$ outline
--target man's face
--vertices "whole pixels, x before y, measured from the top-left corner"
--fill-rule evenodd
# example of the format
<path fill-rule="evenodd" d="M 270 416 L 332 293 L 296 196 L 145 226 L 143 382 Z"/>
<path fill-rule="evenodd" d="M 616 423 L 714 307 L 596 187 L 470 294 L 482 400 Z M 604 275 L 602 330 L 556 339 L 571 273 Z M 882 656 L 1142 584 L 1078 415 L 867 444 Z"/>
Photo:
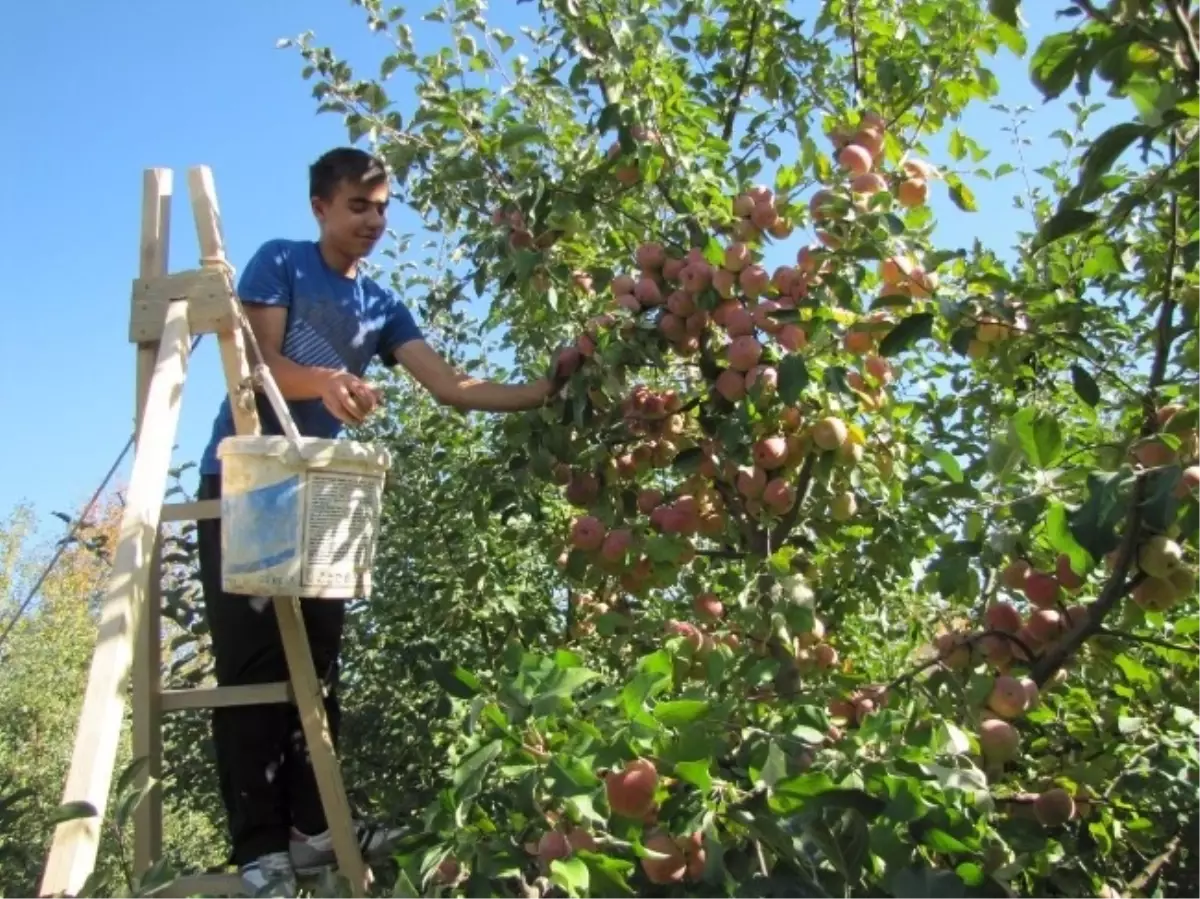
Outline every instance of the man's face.
<path fill-rule="evenodd" d="M 360 258 L 368 256 L 386 228 L 386 210 L 389 199 L 389 186 L 386 180 L 372 186 L 341 181 L 330 199 L 312 198 L 313 212 L 320 223 L 323 235 L 334 247 L 348 255 Z"/>

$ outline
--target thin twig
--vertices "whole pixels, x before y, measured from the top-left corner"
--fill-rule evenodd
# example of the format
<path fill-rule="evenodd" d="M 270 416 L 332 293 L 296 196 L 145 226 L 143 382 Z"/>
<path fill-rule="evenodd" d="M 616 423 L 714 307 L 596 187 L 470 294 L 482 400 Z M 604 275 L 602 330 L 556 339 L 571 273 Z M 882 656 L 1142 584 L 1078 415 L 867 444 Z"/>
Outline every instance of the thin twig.
<path fill-rule="evenodd" d="M 1025 655 L 1026 659 L 1038 659 L 1037 654 L 1032 651 L 1031 647 L 1018 637 L 1005 631 L 993 629 L 988 629 L 975 634 L 971 634 L 959 637 L 953 646 L 946 650 L 937 654 L 934 658 L 920 664 L 896 678 L 885 687 L 889 692 L 901 686 L 914 679 L 927 669 L 940 664 L 947 658 L 965 648 L 971 649 L 974 644 L 988 637 L 1001 637 L 1017 645 Z"/>
<path fill-rule="evenodd" d="M 854 0 L 848 0 L 847 9 L 849 21 L 850 43 L 852 58 L 852 69 L 855 97 L 855 101 L 859 100 L 862 94 L 860 75 L 860 64 L 859 60 L 856 21 L 856 6 Z"/>
<path fill-rule="evenodd" d="M 756 5 L 752 11 L 747 39 L 734 92 L 726 111 L 726 116 L 722 132 L 722 139 L 727 143 L 731 138 L 735 123 L 737 112 L 740 106 L 748 80 L 752 60 L 754 43 L 761 18 L 761 8 Z"/>
<path fill-rule="evenodd" d="M 1177 651 L 1200 655 L 1200 646 L 1180 644 L 1173 643 L 1156 637 L 1139 635 L 1124 631 L 1101 627 L 1098 632 L 1099 634 Z"/>

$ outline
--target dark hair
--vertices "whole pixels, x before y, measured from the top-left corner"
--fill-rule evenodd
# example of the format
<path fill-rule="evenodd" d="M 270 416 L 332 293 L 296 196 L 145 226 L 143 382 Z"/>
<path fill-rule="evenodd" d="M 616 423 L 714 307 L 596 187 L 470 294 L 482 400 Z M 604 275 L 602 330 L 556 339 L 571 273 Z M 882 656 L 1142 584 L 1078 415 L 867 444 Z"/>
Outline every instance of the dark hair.
<path fill-rule="evenodd" d="M 386 166 L 380 158 L 357 148 L 342 147 L 328 151 L 310 166 L 310 196 L 327 200 L 332 197 L 339 183 L 346 181 L 357 185 L 372 186 L 389 178 Z"/>

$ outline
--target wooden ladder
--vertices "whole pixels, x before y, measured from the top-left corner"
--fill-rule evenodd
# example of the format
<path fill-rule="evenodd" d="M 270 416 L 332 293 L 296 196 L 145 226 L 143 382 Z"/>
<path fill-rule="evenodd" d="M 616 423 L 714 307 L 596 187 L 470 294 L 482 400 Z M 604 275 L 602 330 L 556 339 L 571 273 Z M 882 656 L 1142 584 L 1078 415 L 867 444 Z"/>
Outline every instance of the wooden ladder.
<path fill-rule="evenodd" d="M 298 708 L 341 875 L 347 878 L 352 896 L 365 896 L 371 877 L 360 853 L 297 597 L 273 597 L 290 677 L 286 683 L 164 691 L 161 674 L 161 525 L 165 522 L 219 518 L 220 502 L 164 503 L 193 335 L 216 332 L 238 435 L 261 433 L 253 396 L 239 304 L 225 258 L 219 213 L 211 172 L 205 165 L 188 170 L 188 185 L 201 252 L 201 268 L 170 275 L 167 267 L 173 170 L 157 168 L 144 171 L 139 278 L 134 281 L 129 336 L 137 348 L 136 447 L 117 543 L 103 601 L 98 633 L 63 797 L 64 803 L 88 803 L 97 814 L 65 821 L 56 827 L 39 888 L 39 896 L 77 896 L 95 867 L 102 819 L 108 802 L 125 709 L 127 679 L 132 675 L 133 758 L 144 760 L 136 787 L 151 785 L 134 814 L 134 871 L 141 876 L 162 855 L 162 718 L 167 712 L 292 701 Z M 243 891 L 238 873 L 179 877 L 158 895 L 238 895 Z"/>

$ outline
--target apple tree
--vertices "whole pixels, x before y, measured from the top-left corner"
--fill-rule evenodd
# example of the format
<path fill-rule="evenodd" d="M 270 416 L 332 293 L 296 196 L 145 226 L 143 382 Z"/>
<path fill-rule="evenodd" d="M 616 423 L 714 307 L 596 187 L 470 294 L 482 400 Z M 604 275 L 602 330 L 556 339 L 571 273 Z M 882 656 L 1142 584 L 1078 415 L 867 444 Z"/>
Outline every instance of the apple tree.
<path fill-rule="evenodd" d="M 307 34 L 296 41 L 317 99 L 393 166 L 397 194 L 439 239 L 439 263 L 420 274 L 422 316 L 445 327 L 457 346 L 479 343 L 465 313 L 474 296 L 519 372 L 537 374 L 554 358 L 565 389 L 540 411 L 491 420 L 462 495 L 493 554 L 546 550 L 544 573 L 474 588 L 535 610 L 562 593 L 570 628 L 486 628 L 470 650 L 437 669 L 456 727 L 440 747 L 450 764 L 400 857 L 399 892 L 475 895 L 1110 895 L 1194 890 L 1197 810 L 1197 253 L 1197 18 L 1181 0 L 1067 3 L 1057 27 L 1030 47 L 1017 0 L 827 0 L 819 4 L 709 0 L 549 0 L 524 4 L 519 35 L 497 26 L 475 0 L 448 0 L 421 15 L 422 36 L 443 28 L 437 47 L 415 38 L 408 12 L 360 0 L 370 28 L 389 44 L 376 77 L 363 77 Z M 1022 56 L 1033 86 L 1062 112 L 1061 159 L 1036 171 L 1012 161 L 993 166 L 965 123 L 1000 94 L 992 58 Z M 1024 187 L 1010 247 L 985 246 L 939 229 L 939 214 L 989 216 L 972 187 L 1007 177 Z M 436 592 L 460 591 L 476 574 L 446 565 Z"/>

